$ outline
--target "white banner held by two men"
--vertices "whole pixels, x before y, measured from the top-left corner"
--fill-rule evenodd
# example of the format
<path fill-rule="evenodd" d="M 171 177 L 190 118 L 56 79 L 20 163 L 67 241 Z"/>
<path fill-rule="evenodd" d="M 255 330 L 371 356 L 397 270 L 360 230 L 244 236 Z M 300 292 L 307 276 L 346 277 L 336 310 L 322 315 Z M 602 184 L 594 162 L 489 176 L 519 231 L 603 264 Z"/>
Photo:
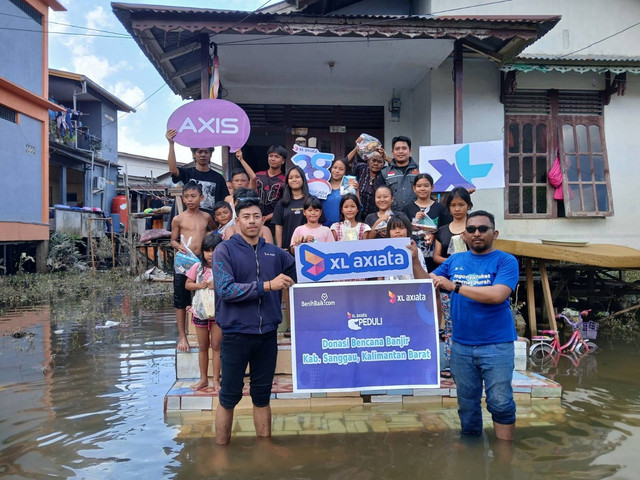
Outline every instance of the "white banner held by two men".
<path fill-rule="evenodd" d="M 420 146 L 420 162 L 419 169 L 421 173 L 429 173 L 434 179 L 433 191 L 440 192 L 449 191 L 456 187 L 482 189 L 505 188 L 505 178 L 503 148 L 504 144 L 502 140 L 435 146 Z"/>

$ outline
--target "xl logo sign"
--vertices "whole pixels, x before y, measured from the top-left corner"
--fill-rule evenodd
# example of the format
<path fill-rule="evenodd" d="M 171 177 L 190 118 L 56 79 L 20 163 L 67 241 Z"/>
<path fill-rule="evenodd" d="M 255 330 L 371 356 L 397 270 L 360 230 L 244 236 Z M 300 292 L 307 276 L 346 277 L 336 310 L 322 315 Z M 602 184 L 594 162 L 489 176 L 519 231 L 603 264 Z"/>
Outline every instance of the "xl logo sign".
<path fill-rule="evenodd" d="M 441 146 L 420 147 L 420 172 L 431 174 L 435 181 L 433 190 L 437 192 L 444 192 L 456 187 L 484 189 L 491 188 L 504 188 L 503 145 L 502 141 L 493 141 Z"/>
<path fill-rule="evenodd" d="M 182 106 L 173 112 L 168 121 L 167 128 L 177 130 L 175 141 L 182 145 L 194 148 L 203 148 L 219 146 L 229 146 L 232 152 L 242 147 L 246 142 L 250 133 L 250 123 L 247 115 L 240 107 L 233 103 L 225 100 L 211 99 L 198 100 Z"/>

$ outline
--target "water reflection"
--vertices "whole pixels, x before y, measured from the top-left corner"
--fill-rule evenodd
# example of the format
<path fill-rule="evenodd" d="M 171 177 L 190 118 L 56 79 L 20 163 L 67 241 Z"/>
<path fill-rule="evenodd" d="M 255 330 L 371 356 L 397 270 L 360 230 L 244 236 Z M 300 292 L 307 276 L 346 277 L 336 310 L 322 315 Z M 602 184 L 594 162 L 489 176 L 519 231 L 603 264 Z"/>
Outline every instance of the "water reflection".
<path fill-rule="evenodd" d="M 640 433 L 640 400 L 637 378 L 640 362 L 637 345 L 602 345 L 598 352 L 581 358 L 578 364 L 564 357 L 544 373 L 565 387 L 562 408 L 538 413 L 536 405 L 520 409 L 524 420 L 528 408 L 532 414 L 530 426 L 518 428 L 515 445 L 494 441 L 492 433 L 478 439 L 459 438 L 457 430 L 429 432 L 425 430 L 368 434 L 281 436 L 265 441 L 253 437 L 234 437 L 231 447 L 215 447 L 212 435 L 213 416 L 184 414 L 178 419 L 163 416 L 163 398 L 175 379 L 174 349 L 175 323 L 172 308 L 157 311 L 131 310 L 125 296 L 116 302 L 98 296 L 88 301 L 31 310 L 16 311 L 0 320 L 0 475 L 6 478 L 151 478 L 197 479 L 202 478 L 317 478 L 358 480 L 384 478 L 501 478 L 510 479 L 563 478 L 634 478 L 640 463 L 636 450 Z M 114 321 L 117 326 L 95 329 Z M 12 336 L 15 331 L 26 333 L 18 338 Z"/>

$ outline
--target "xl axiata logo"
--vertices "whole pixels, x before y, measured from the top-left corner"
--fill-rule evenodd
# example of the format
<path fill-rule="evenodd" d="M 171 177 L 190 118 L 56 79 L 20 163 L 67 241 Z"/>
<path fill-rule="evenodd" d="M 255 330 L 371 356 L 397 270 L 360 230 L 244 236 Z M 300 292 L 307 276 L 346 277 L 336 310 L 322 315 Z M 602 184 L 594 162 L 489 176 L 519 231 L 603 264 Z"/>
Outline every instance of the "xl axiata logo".
<path fill-rule="evenodd" d="M 428 160 L 428 163 L 442 175 L 440 177 L 433 186 L 433 191 L 441 192 L 446 191 L 451 187 L 476 188 L 473 183 L 473 179 L 486 177 L 491 170 L 494 164 L 489 163 L 473 165 L 470 162 L 470 146 L 466 144 L 455 152 L 455 161 L 451 163 L 445 159 L 434 159 Z"/>
<path fill-rule="evenodd" d="M 353 314 L 347 311 L 347 324 L 349 329 L 356 331 L 360 330 L 364 327 L 383 326 L 383 321 L 382 317 L 370 317 L 367 313 L 363 313 Z"/>
<path fill-rule="evenodd" d="M 427 297 L 424 293 L 420 292 L 413 294 L 397 294 L 389 290 L 388 293 L 389 299 L 389 303 L 394 304 L 398 302 L 423 302 L 427 301 Z"/>
<path fill-rule="evenodd" d="M 349 253 L 340 252 L 326 253 L 321 252 L 311 247 L 307 244 L 302 244 L 299 249 L 302 274 L 313 281 L 317 281 L 328 275 L 343 274 L 402 269 L 409 266 L 410 258 L 406 250 L 388 246 L 380 250 L 356 251 Z"/>

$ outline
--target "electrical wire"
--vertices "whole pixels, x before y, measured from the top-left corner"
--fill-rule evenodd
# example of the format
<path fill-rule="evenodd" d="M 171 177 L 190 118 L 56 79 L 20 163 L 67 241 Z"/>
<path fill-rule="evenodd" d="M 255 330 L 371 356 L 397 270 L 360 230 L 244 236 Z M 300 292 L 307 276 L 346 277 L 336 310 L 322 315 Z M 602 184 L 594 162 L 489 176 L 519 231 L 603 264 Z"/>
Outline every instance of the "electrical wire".
<path fill-rule="evenodd" d="M 247 14 L 246 16 L 236 23 L 230 26 L 229 29 L 235 28 L 235 27 L 243 22 L 253 15 L 259 10 L 263 8 L 274 0 L 267 0 L 267 1 L 263 3 L 263 4 Z M 211 36 L 216 36 L 220 32 L 213 32 L 215 33 Z"/>
<path fill-rule="evenodd" d="M 47 34 L 53 34 L 75 36 L 93 37 L 110 38 L 127 39 L 131 39 L 131 36 L 127 35 L 117 35 L 95 34 L 75 32 L 46 31 Z M 42 30 L 25 29 L 9 27 L 0 27 L 0 31 L 16 31 L 32 33 L 37 33 L 41 34 L 46 33 Z"/>
<path fill-rule="evenodd" d="M 48 20 L 47 23 L 52 24 L 74 28 L 111 34 L 128 38 L 130 38 L 129 34 L 124 33 L 116 32 L 88 27 L 58 22 Z M 28 20 L 32 19 L 30 17 L 2 12 L 0 12 L 0 15 L 7 16 Z"/>
<path fill-rule="evenodd" d="M 640 25 L 640 21 L 614 33 L 577 50 L 560 56 L 559 58 L 564 58 L 566 57 L 587 49 L 593 46 L 603 42 L 626 31 L 639 25 Z"/>
<path fill-rule="evenodd" d="M 272 38 L 258 40 L 254 39 L 247 39 L 218 43 L 219 46 L 263 46 L 325 44 L 376 42 L 407 40 L 412 40 L 412 38 L 366 38 L 347 40 L 308 41 L 294 42 L 264 42 Z M 50 34 L 56 34 L 80 36 L 110 38 L 133 39 L 130 35 L 68 24 L 49 21 L 48 23 L 110 34 L 110 35 L 80 33 L 76 32 L 61 32 L 49 31 Z M 432 12 L 420 16 L 433 15 L 464 10 L 472 8 L 511 2 L 512 0 L 497 0 L 492 2 L 482 3 Z M 561 56 L 558 58 L 564 58 L 589 48 L 605 41 L 639 25 L 640 21 L 632 25 L 579 49 Z M 259 10 L 275 0 L 268 0 L 234 24 L 228 28 L 231 29 L 244 22 Z M 399 20 L 411 16 L 397 16 L 367 23 L 361 26 L 373 25 Z M 137 108 L 151 98 L 167 85 L 166 81 L 133 108 Z M 43 33 L 39 30 L 33 30 L 5 27 L 0 30 L 25 31 L 30 32 Z M 193 50 L 185 53 L 182 65 L 175 69 L 179 71 L 186 61 L 189 53 L 200 47 L 196 45 Z M 274 38 L 289 37 L 289 35 L 278 35 Z M 122 118 L 131 112 L 125 112 L 118 119 Z M 216 32 L 210 36 L 214 37 L 221 32 Z M 115 121 L 106 122 L 103 127 Z M 19 16 L 5 13 L 1 15 Z M 336 17 L 330 15 L 327 17 Z"/>
<path fill-rule="evenodd" d="M 151 98 L 163 88 L 168 85 L 165 81 L 161 86 L 156 89 L 153 93 L 146 97 L 139 103 L 132 108 L 137 108 L 143 104 Z M 257 11 L 273 1 L 274 0 L 268 0 L 231 27 L 232 28 L 238 25 L 244 21 Z M 196 50 L 201 46 L 197 45 L 194 45 L 193 49 L 185 53 L 182 63 L 176 68 L 176 72 L 180 70 L 188 58 L 188 54 Z M 119 120 L 123 118 L 131 112 L 125 112 L 117 118 Z M 116 121 L 115 119 L 102 125 L 104 127 Z M 169 79 L 172 80 L 177 77 L 175 75 Z"/>

